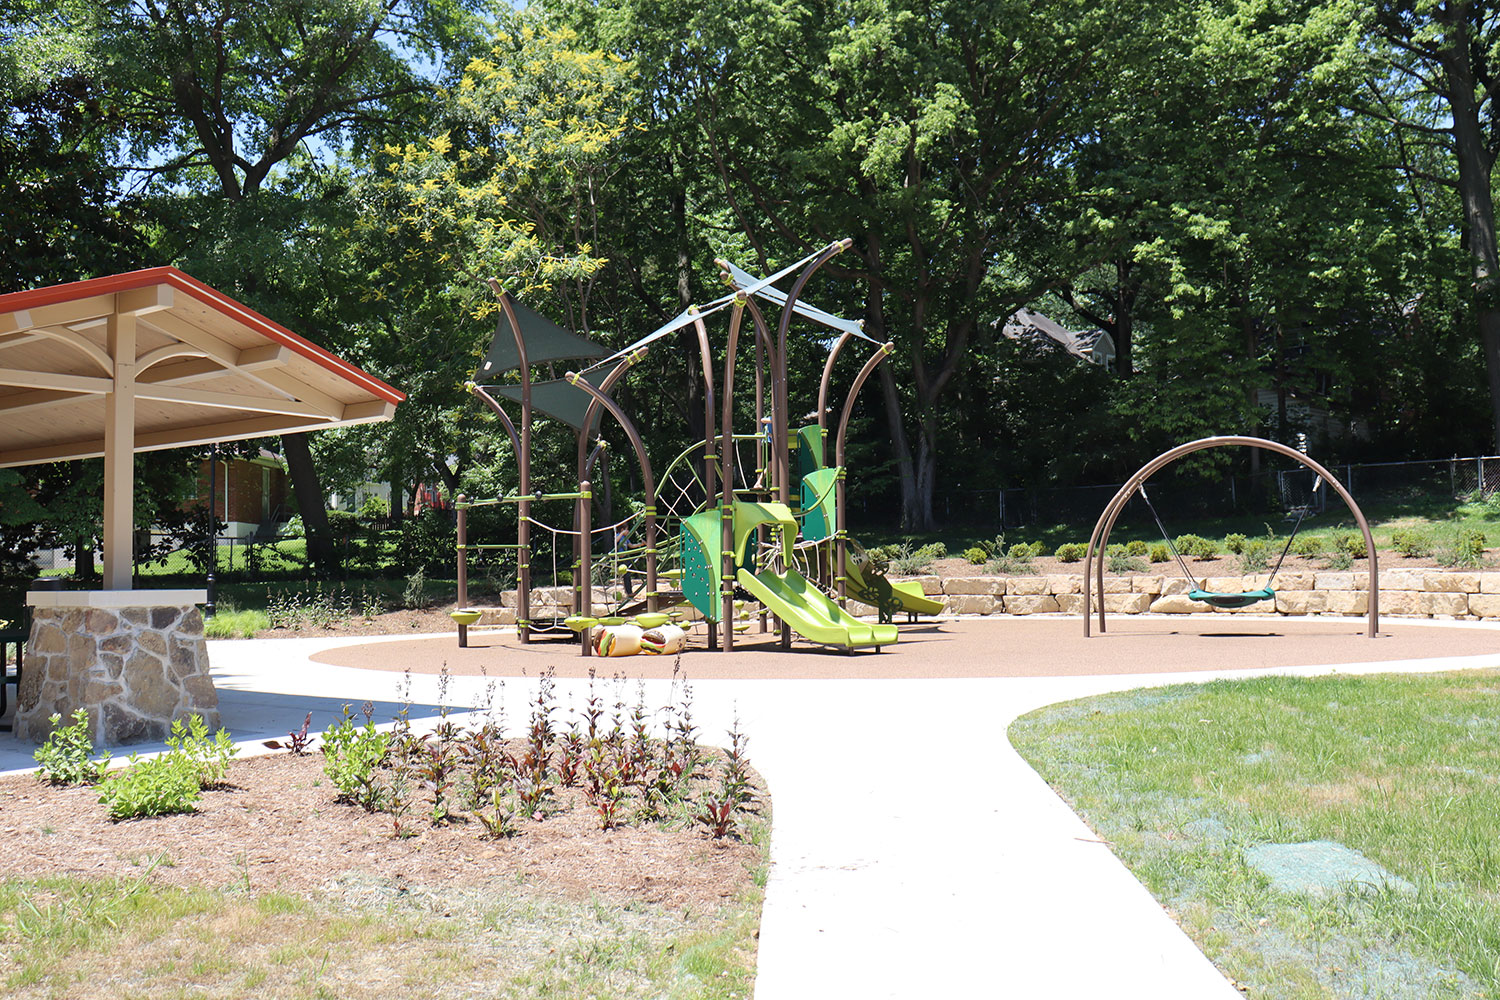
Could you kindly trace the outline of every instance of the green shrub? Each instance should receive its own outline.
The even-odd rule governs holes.
[[[919,555],[925,553],[932,559],[941,559],[947,557],[947,551],[945,543],[940,541],[936,541],[923,546],[918,551]]]
[[[913,550],[909,542],[896,545],[889,558],[888,572],[897,575],[916,575],[928,571],[934,558],[927,546]]]
[[[100,802],[107,804],[110,818],[117,821],[130,818],[193,812],[201,795],[198,763],[184,754],[174,751],[143,762],[135,753],[130,756],[128,768],[114,772],[100,784]]]
[[[1329,554],[1326,563],[1326,568],[1336,571],[1344,571],[1350,569],[1353,563],[1353,557],[1348,552],[1340,550],[1335,550]]]
[[[1392,546],[1403,555],[1410,558],[1425,558],[1434,554],[1434,542],[1432,536],[1427,531],[1413,528],[1402,528],[1394,531],[1392,535]]]
[[[1148,569],[1145,561],[1139,557],[1132,556],[1127,551],[1107,554],[1107,570],[1112,573],[1120,573],[1139,572]]]
[[[1142,540],[1132,540],[1126,544],[1126,551],[1129,556],[1139,558],[1147,556],[1149,551],[1147,543]]]
[[[1080,561],[1086,553],[1087,549],[1086,545],[1082,543],[1064,543],[1058,547],[1055,553],[1057,559],[1064,563],[1071,563]]]
[[[1178,537],[1174,542],[1177,551],[1182,555],[1195,557],[1201,560],[1211,560],[1217,555],[1218,545],[1215,541],[1193,534],[1186,534]]]
[[[166,744],[173,753],[182,755],[195,765],[201,788],[211,788],[222,782],[227,773],[230,761],[239,752],[226,729],[220,728],[211,739],[202,716],[190,715],[185,725],[183,719],[174,720]]]
[[[1314,557],[1322,555],[1326,550],[1324,539],[1317,535],[1298,535],[1291,544],[1291,554],[1306,557]]]
[[[1149,551],[1149,559],[1151,563],[1164,563],[1170,561],[1171,557],[1169,547],[1164,543],[1155,543],[1150,546]]]
[[[1224,548],[1230,553],[1236,555],[1240,555],[1244,553],[1247,545],[1247,540],[1246,536],[1240,533],[1232,533],[1225,536],[1224,543]]]
[[[257,633],[271,628],[271,618],[266,612],[258,610],[238,610],[228,603],[219,607],[215,615],[204,619],[204,633],[207,638],[254,638]]]
[[[86,709],[78,708],[72,714],[73,724],[61,727],[61,714],[53,714],[49,719],[53,729],[46,742],[34,752],[34,758],[38,766],[37,779],[56,785],[94,784],[104,777],[111,755],[107,750],[99,759],[93,759],[93,748],[89,732],[89,717]]]
[[[1331,546],[1334,551],[1346,553],[1353,559],[1367,558],[1367,550],[1362,532],[1346,528],[1334,530],[1331,539]]]
[[[1242,573],[1253,573],[1265,571],[1269,568],[1269,562],[1274,539],[1253,538],[1245,541],[1239,553],[1239,568]]]
[[[985,564],[984,569],[985,574],[1003,576],[1028,575],[1036,575],[1038,571],[1031,559],[1019,560],[1003,554],[995,557]]]
[[[966,561],[973,565],[981,565],[989,559],[990,553],[983,548],[978,546],[968,548],[964,551],[963,556]]]
[[[359,529],[359,517],[355,512],[335,509],[326,510],[326,516],[331,537],[342,540],[351,539]]]
[[[1012,559],[1024,562],[1029,562],[1039,556],[1044,549],[1040,542],[1034,543],[1017,543],[1011,546],[1006,554]]]
[[[1436,561],[1442,566],[1456,566],[1466,568],[1477,568],[1483,561],[1486,539],[1485,533],[1477,529],[1469,528],[1458,528],[1441,543],[1436,554]]]
[[[321,749],[325,757],[324,768],[338,792],[338,798],[372,811],[380,808],[382,793],[376,780],[378,768],[385,759],[391,740],[391,734],[378,732],[368,715],[364,726],[356,726],[348,705],[344,705],[342,719],[324,733]]]

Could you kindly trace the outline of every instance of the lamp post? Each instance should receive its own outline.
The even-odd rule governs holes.
[[[217,444],[211,445],[210,463],[210,479],[207,509],[208,516],[209,556],[206,584],[207,598],[205,606],[205,616],[210,618],[216,615],[215,581],[215,572],[217,561],[217,540],[215,507],[216,491]]]

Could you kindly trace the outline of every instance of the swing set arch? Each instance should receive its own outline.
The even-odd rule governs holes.
[[[1092,584],[1096,583],[1099,595],[1098,622],[1100,633],[1106,632],[1104,600],[1104,562],[1102,558],[1111,530],[1125,505],[1151,476],[1162,468],[1192,453],[1218,447],[1253,447],[1274,452],[1293,459],[1326,481],[1345,503],[1358,524],[1363,536],[1369,561],[1368,584],[1367,636],[1374,639],[1378,632],[1378,571],[1377,554],[1368,522],[1352,496],[1330,471],[1314,460],[1289,446],[1266,439],[1248,436],[1215,436],[1192,441],[1168,450],[1142,466],[1120,489],[1106,506],[1094,528],[1084,558],[1082,586],[1084,636],[1091,636]]]

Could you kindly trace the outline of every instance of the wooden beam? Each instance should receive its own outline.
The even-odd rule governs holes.
[[[43,408],[79,399],[88,394],[81,394],[74,392],[47,390],[38,390],[0,397],[0,411],[12,416],[21,411]]]
[[[341,420],[351,422],[365,422],[388,419],[394,414],[395,404],[382,400],[376,400],[367,402],[353,403],[343,407]]]
[[[384,416],[369,416],[343,420],[302,421],[286,416],[263,416],[190,427],[182,427],[136,435],[136,452],[152,451],[306,431],[313,431],[380,421]],[[99,457],[104,451],[104,443],[98,436],[0,453],[0,468],[69,460]]]
[[[18,310],[13,312],[0,314],[0,335],[10,334],[30,329],[33,324],[29,310]]]
[[[163,333],[203,350],[207,356],[231,368],[242,352],[232,345],[172,313],[159,313],[149,317],[145,322]],[[329,413],[338,413],[345,403],[271,366],[253,370],[241,369],[246,376],[264,385],[269,389],[312,404]]]
[[[132,587],[134,470],[136,408],[134,376],[137,345],[136,317],[129,313],[110,316],[108,323],[107,343],[110,356],[114,359],[113,389],[105,395],[103,537],[103,584],[105,590],[128,590]]]
[[[116,311],[116,296],[112,294],[102,294],[36,307],[27,311],[31,322],[28,328],[72,325],[111,316]]]
[[[109,393],[114,384],[110,378],[106,378],[4,368],[0,368],[0,385],[16,386],[31,389],[48,389],[79,393]]]
[[[115,313],[122,314],[143,315],[170,309],[174,301],[173,289],[167,284],[157,284],[116,293],[116,302]]]
[[[198,360],[159,365],[142,372],[139,381],[143,383],[162,384],[179,384],[211,378],[219,378],[284,366],[290,358],[290,349],[276,344],[264,347],[248,349],[240,352],[235,364],[228,368],[217,360],[200,356]]]
[[[311,404],[295,400],[242,395],[237,393],[195,389],[182,386],[166,386],[149,383],[137,383],[136,398],[247,411],[298,416],[316,419],[336,420],[342,416],[343,406],[333,413],[328,413]]]

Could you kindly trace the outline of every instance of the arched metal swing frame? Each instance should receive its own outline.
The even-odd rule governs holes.
[[[1189,454],[1208,449],[1233,446],[1261,448],[1292,458],[1324,479],[1343,500],[1358,524],[1363,535],[1369,562],[1368,585],[1367,636],[1374,639],[1378,633],[1378,571],[1377,554],[1368,522],[1350,493],[1325,467],[1295,449],[1275,441],[1249,436],[1216,436],[1193,441],[1168,450],[1147,463],[1124,484],[1105,508],[1094,528],[1085,554],[1082,585],[1084,636],[1089,637],[1092,608],[1092,584],[1096,572],[1099,597],[1098,624],[1100,634],[1106,631],[1104,591],[1104,552],[1113,527],[1124,506],[1155,472]]]

